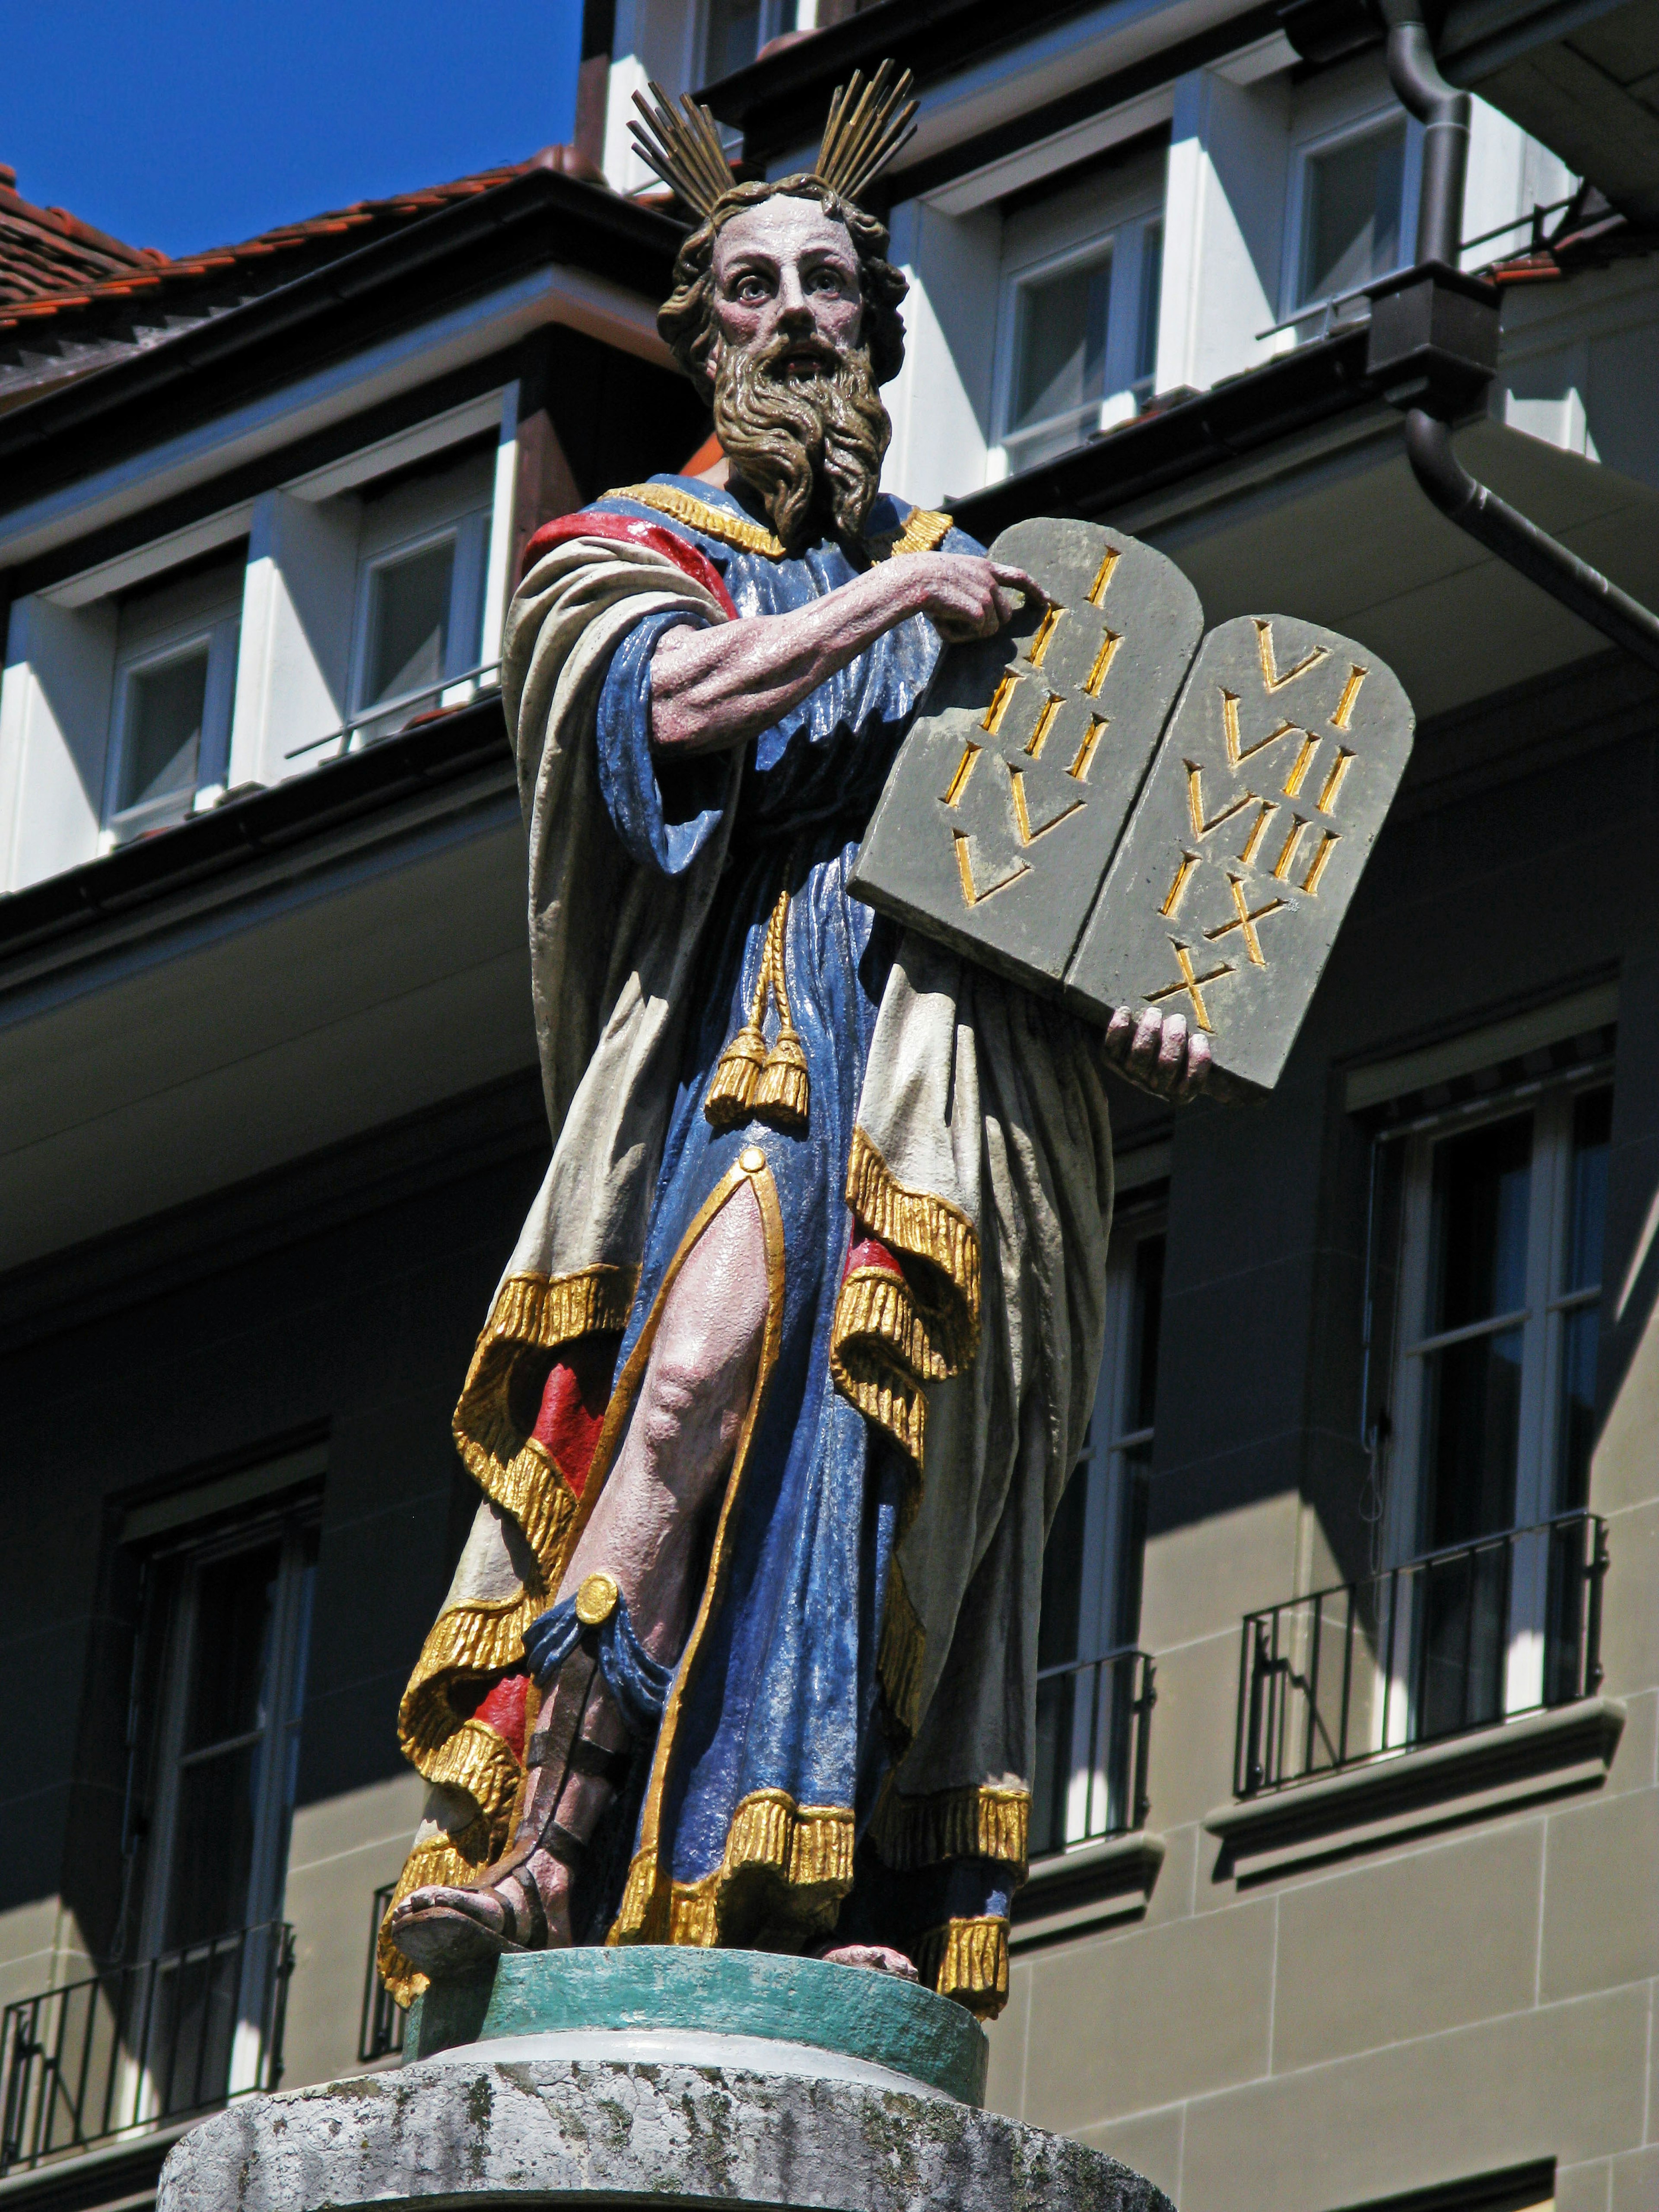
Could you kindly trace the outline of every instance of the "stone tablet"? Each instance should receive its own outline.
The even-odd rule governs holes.
[[[1276,1083],[1410,752],[1414,716],[1395,675],[1362,647],[1327,629],[1277,616],[1237,617],[1207,635],[1066,976],[1066,999],[1079,1012],[1104,1023],[1115,1007],[1157,1006],[1207,1032],[1217,1066],[1245,1083],[1267,1089]]]
[[[948,650],[875,811],[850,883],[854,896],[1030,986],[1057,992],[1202,630],[1202,611],[1194,590],[1173,562],[1124,533],[1077,521],[1034,518],[1004,531],[991,549],[994,558],[1024,567],[1051,595],[1048,607],[1024,607],[994,640]]]

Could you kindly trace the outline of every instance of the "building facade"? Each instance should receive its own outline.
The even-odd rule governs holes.
[[[678,230],[625,141],[632,91],[702,86],[749,174],[809,161],[833,84],[891,52],[918,74],[921,128],[885,185],[911,295],[887,484],[985,538],[1035,513],[1109,520],[1180,560],[1214,622],[1279,608],[1340,629],[1396,669],[1419,715],[1414,757],[1280,1086],[1260,1103],[1182,1111],[1116,1094],[1119,1197],[1097,1413],[1048,1553],[1030,1850],[990,2090],[1001,2109],[1118,2153],[1188,2212],[1629,2211],[1659,2202],[1659,1076],[1650,837],[1659,810],[1653,678],[1441,519],[1412,481],[1396,409],[1367,372],[1368,288],[1413,259],[1421,149],[1365,21],[1206,0],[1029,6],[1015,28],[981,0],[884,0],[869,8],[623,0],[586,9],[576,149],[174,264],[59,229],[0,304],[0,592],[9,608],[0,718],[0,1118],[10,1701],[0,2198],[82,2208],[143,2201],[167,2142],[205,2101],[395,2063],[396,2025],[371,1980],[370,1931],[418,1817],[422,1787],[395,1754],[396,1704],[471,1515],[447,1417],[501,1261],[546,1159],[524,946],[522,835],[494,678],[506,592],[529,531],[609,485],[687,465],[708,428],[653,332]],[[1498,374],[1455,440],[1465,465],[1651,605],[1659,599],[1656,31],[1647,0],[1566,15],[1510,0],[1447,15],[1444,65],[1477,93],[1462,258],[1503,285]]]

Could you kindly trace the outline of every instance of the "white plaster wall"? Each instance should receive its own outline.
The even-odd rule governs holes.
[[[108,742],[116,630],[115,604],[108,599],[70,610],[33,596],[16,602],[9,621],[3,691],[0,693],[0,822],[5,823],[5,888],[15,890],[90,860],[97,851]]]
[[[994,355],[1001,223],[995,211],[951,218],[916,200],[894,210],[891,255],[910,279],[911,289],[903,307],[907,333],[905,367],[884,394],[895,428],[884,475],[885,488],[915,504],[937,507],[946,495],[977,489],[985,481]]]
[[[1163,289],[1159,319],[1156,384],[1160,392],[1187,386],[1201,389],[1268,357],[1273,347],[1256,336],[1277,321],[1284,227],[1289,114],[1288,78],[1276,75],[1249,84],[1232,83],[1215,70],[1200,69],[1176,82],[1166,194]]]
[[[251,532],[228,781],[231,788],[248,781],[270,785],[317,765],[317,754],[288,758],[296,747],[341,728],[346,715],[356,552],[356,502],[349,496],[313,503],[277,490],[263,495],[256,504]]]
[[[697,77],[697,0],[617,0],[607,94],[603,168],[609,182],[618,192],[629,193],[656,187],[659,181],[636,154],[629,131],[635,93],[646,94],[647,79],[656,80],[673,97],[693,86]]]

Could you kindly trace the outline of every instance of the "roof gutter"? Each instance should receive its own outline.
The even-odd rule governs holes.
[[[1496,290],[1462,276],[1457,265],[1470,127],[1471,95],[1451,86],[1440,72],[1419,0],[1379,0],[1388,27],[1387,64],[1396,96],[1425,129],[1416,268],[1374,289],[1368,373],[1390,401],[1404,409],[1406,453],[1419,487],[1441,513],[1473,538],[1634,657],[1659,670],[1659,618],[1471,476],[1453,453],[1449,421],[1483,398],[1497,361],[1498,308]]]

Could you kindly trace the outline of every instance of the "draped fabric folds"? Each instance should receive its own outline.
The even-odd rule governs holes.
[[[586,1939],[803,1946],[832,1931],[906,1948],[933,1985],[990,2014],[1006,1994],[1008,1905],[1025,1866],[1042,1540],[1085,1434],[1101,1348],[1110,1146],[1096,1044],[1069,1017],[870,913],[844,887],[860,836],[938,658],[938,636],[921,617],[900,624],[746,749],[665,768],[649,744],[651,656],[664,630],[802,607],[856,572],[832,541],[792,560],[732,494],[672,477],[613,495],[539,534],[507,622],[502,684],[529,838],[532,979],[553,1157],[486,1319],[454,1418],[458,1448],[483,1493],[476,1524],[399,1711],[403,1748],[429,1783],[428,1811],[399,1885],[470,1879],[504,1844],[522,1771],[524,1630],[555,1596],[582,1511],[615,1462],[672,1277],[708,1219],[746,1179],[762,1202],[769,1262],[767,1352],[708,1550],[696,1620],[655,1743],[643,1751],[612,1867],[589,1882]],[[939,518],[878,501],[867,557],[975,549]],[[421,1981],[382,1936],[387,1984],[406,2000]]]

